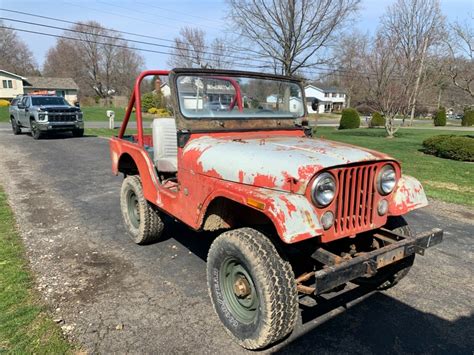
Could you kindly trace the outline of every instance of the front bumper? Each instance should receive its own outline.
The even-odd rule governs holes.
[[[67,122],[37,122],[37,126],[39,130],[44,131],[56,131],[65,130],[84,129],[84,122],[82,121],[71,121]]]
[[[360,277],[367,277],[375,275],[378,269],[397,262],[402,263],[405,258],[416,253],[424,256],[425,250],[442,242],[443,236],[443,230],[436,228],[429,231],[420,233],[413,237],[406,237],[385,229],[379,229],[374,234],[374,238],[384,242],[385,246],[370,252],[364,253],[349,259],[345,259],[321,248],[316,251],[311,257],[326,266],[322,269],[311,273],[304,274],[297,279],[298,291],[309,294],[320,294]],[[313,276],[315,281],[313,287],[303,285],[302,282],[309,280]]]

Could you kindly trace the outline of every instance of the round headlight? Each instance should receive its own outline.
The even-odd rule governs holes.
[[[325,172],[321,174],[314,180],[312,188],[312,195],[313,201],[316,205],[320,207],[324,207],[330,204],[334,198],[336,190],[336,185],[334,177],[329,173]]]
[[[386,195],[392,192],[395,186],[397,181],[396,177],[396,173],[392,165],[385,165],[381,170],[378,176],[377,182],[379,194]]]

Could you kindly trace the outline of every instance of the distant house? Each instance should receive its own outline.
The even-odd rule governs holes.
[[[77,97],[79,88],[72,78],[33,77],[26,78],[10,72],[0,69],[0,99],[5,99],[10,100],[18,95],[31,93],[44,94],[53,94],[64,97],[69,103],[73,104],[77,101]]]
[[[306,103],[308,111],[308,113],[320,113],[339,112],[345,107],[346,103],[346,95],[345,91],[339,88],[331,87],[326,87],[311,85],[307,85],[305,88]]]
[[[0,99],[5,99],[10,100],[20,94],[24,94],[24,84],[27,84],[26,78],[4,70],[0,70]]]
[[[64,97],[69,103],[74,104],[78,100],[78,96],[77,98],[79,88],[72,78],[65,78],[43,77],[29,77],[26,79],[28,84],[24,86],[24,93],[27,94],[27,93],[54,94]]]

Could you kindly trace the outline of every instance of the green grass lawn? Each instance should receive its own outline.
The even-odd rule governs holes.
[[[424,154],[421,150],[423,140],[434,135],[445,134],[472,134],[472,132],[419,129],[401,129],[396,133],[396,138],[390,139],[385,138],[385,129],[364,129],[344,130],[340,131],[332,127],[317,127],[316,136],[370,148],[390,155],[401,162],[403,173],[414,176],[422,182],[428,196],[439,200],[471,206],[474,206],[474,163],[450,160]]]
[[[8,113],[9,107],[0,107],[0,122],[9,122],[9,115]]]
[[[117,108],[95,107],[87,107],[85,106],[80,108],[84,114],[84,121],[108,121],[108,118],[105,112],[110,109],[115,112],[115,121],[118,122],[122,121],[125,115],[125,108]],[[0,122],[9,122],[8,107],[0,107]],[[154,117],[147,113],[143,113],[143,119],[147,121],[151,121]],[[131,120],[135,120],[135,113],[132,113]]]
[[[49,317],[34,290],[34,282],[25,257],[24,250],[20,237],[16,229],[13,214],[7,203],[5,193],[0,188],[0,353],[24,354],[28,353],[35,354],[56,354],[73,353],[73,346],[63,338],[60,328]]]

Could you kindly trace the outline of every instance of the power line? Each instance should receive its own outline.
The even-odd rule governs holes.
[[[312,76],[317,75],[337,75],[340,77],[353,77],[355,74],[364,77],[371,76],[375,76],[376,74],[365,72],[353,71],[342,69],[327,68],[318,66],[311,66],[316,70],[304,69],[297,71],[301,74]],[[98,29],[105,29],[115,33],[118,33],[161,40],[166,40],[161,38],[107,28],[83,23],[64,20],[46,16],[38,15],[20,11],[0,8],[1,10],[41,18],[76,25],[79,23],[86,27]],[[273,67],[274,63],[262,59],[237,56],[226,54],[224,58],[229,58],[262,63],[267,66],[258,66],[250,64],[237,63],[229,61],[222,61],[225,63],[240,67],[257,69],[261,70]],[[56,26],[48,25],[8,18],[0,18],[6,20],[50,28],[79,33],[94,35],[106,38],[118,39],[116,37],[75,30]],[[122,38],[124,41],[170,49],[179,49],[178,47],[149,42],[133,40],[128,38]],[[71,37],[55,35],[37,31],[30,31],[22,29],[16,29],[20,31],[59,38],[69,39],[78,41],[79,39]],[[140,48],[133,48],[143,52],[171,55],[173,53]],[[201,51],[194,49],[189,49],[191,52],[209,54],[219,57],[224,56],[214,52]],[[179,55],[185,58],[194,59],[194,57],[183,55]],[[97,42],[98,44],[109,45],[111,44]],[[125,48],[132,49],[127,46],[122,46]],[[175,43],[174,41],[168,40],[167,41]]]
[[[137,1],[135,1],[136,3],[148,6],[149,7],[154,8],[165,11],[178,14],[182,16],[186,16],[209,21],[225,23],[226,22],[218,19],[213,19],[205,17],[194,15],[187,14],[183,14],[182,12],[165,8],[154,5],[151,5],[143,2]]]
[[[25,29],[15,28],[4,26],[0,26],[0,28],[12,29],[13,30],[28,33],[57,38],[67,39],[79,42],[91,43],[108,46],[119,48],[130,49],[157,54],[161,54],[170,55],[171,53],[167,52],[148,49],[140,48],[132,48],[125,44],[124,45],[118,44],[113,44],[83,39],[61,35],[54,34],[30,30]],[[233,66],[247,69],[250,68],[260,70],[264,69],[268,69],[267,67],[251,65],[252,64],[232,63],[227,62],[228,64],[232,64]],[[318,75],[324,74],[325,75],[329,75],[333,74],[339,70],[333,70],[329,73],[325,73],[310,71],[302,71],[298,72],[301,74]],[[337,74],[338,76],[343,77],[353,77],[354,75],[341,74]],[[191,59],[195,59],[193,57],[184,55],[180,56]],[[303,76],[302,79],[309,81],[309,78]],[[362,77],[363,76],[367,76],[365,73]],[[329,68],[324,70],[330,70]]]
[[[43,24],[35,22],[21,20],[3,17],[0,17],[0,20],[3,20],[20,23],[37,26],[60,30],[91,35],[101,37],[112,39],[122,39],[128,42],[147,45],[152,46],[176,50],[180,50],[181,48],[175,46],[160,44],[155,43],[151,42],[140,41],[127,38],[121,38],[105,34],[94,33],[73,29]],[[189,48],[189,50],[196,53],[213,55],[216,56],[220,56],[220,54],[215,52],[202,51],[202,50]],[[249,58],[231,55],[225,55],[225,57],[230,58],[242,60],[252,60]],[[260,62],[268,65],[267,61],[255,59],[254,62]],[[101,27],[93,26],[99,29]]]
[[[126,38],[120,38],[113,36],[104,34],[94,33],[78,30],[61,27],[50,25],[43,24],[35,22],[27,21],[3,17],[0,17],[0,20],[4,20],[9,21],[31,25],[66,31],[78,33],[111,39],[122,39],[125,41],[138,44],[142,44],[152,46],[163,48],[171,49],[175,50],[180,48],[173,46],[154,43],[150,42],[140,41],[135,40]],[[245,57],[236,56],[232,55],[225,55],[225,58],[229,58],[242,60],[246,61],[251,60],[254,62],[262,63],[268,65],[272,63],[265,60],[259,59],[252,59]],[[223,56],[218,53],[214,52],[209,52],[191,48],[190,51],[192,52],[217,56]],[[334,69],[324,68],[318,68],[316,69],[328,71],[332,73]],[[248,64],[244,64],[250,66],[251,66],[257,69],[262,69],[262,66],[253,66]],[[94,26],[94,28],[103,29],[102,27]],[[229,61],[227,61],[228,64],[233,64]],[[187,58],[192,58],[194,57],[187,56]],[[144,51],[146,49],[138,49]],[[314,71],[309,73],[314,74]],[[167,52],[165,53],[172,54]]]
[[[87,39],[83,39],[61,35],[48,33],[37,31],[30,30],[10,27],[4,26],[0,26],[0,28],[11,29],[17,31],[34,34],[56,38],[68,39],[79,42],[92,43],[101,45],[114,47],[127,49],[131,50],[135,50],[152,53],[169,55],[172,53],[167,52],[148,49],[140,48],[133,48],[125,44],[121,45],[122,44],[114,44],[101,42]],[[236,66],[243,67],[252,67],[258,69],[262,69],[262,67],[254,66],[243,64],[235,63]],[[194,58],[190,56],[180,55],[184,57],[192,59]]]
[[[141,14],[150,15],[150,12],[145,12],[134,9],[131,9],[128,7],[123,6],[108,2],[99,0],[98,2],[105,5],[117,8],[135,12]],[[190,22],[182,20],[183,19],[178,19],[166,16],[165,19],[168,20],[172,20],[177,22],[186,23],[195,26],[195,23]],[[201,27],[206,27],[208,28],[217,30],[217,28],[215,27],[203,24],[200,24]]]

